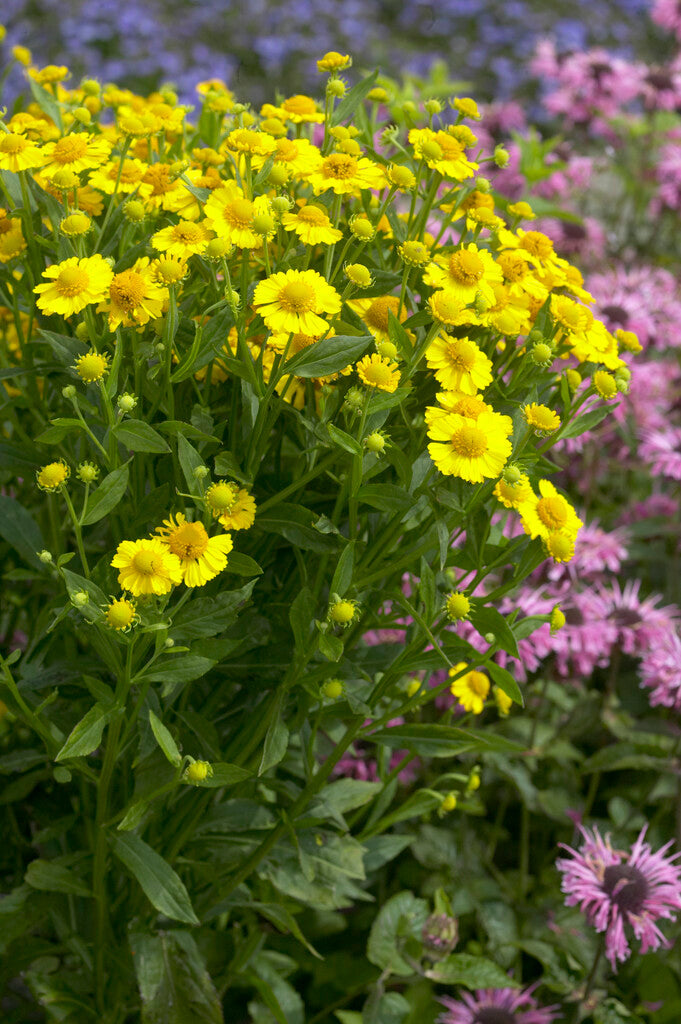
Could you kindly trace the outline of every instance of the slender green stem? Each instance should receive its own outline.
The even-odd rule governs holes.
[[[69,494],[67,488],[63,488],[63,494],[72,523],[75,535],[78,550],[85,578],[89,578],[90,572],[83,542],[81,525],[74,508]]]

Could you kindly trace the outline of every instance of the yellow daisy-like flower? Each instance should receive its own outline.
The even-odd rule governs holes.
[[[528,256],[520,250],[505,250],[497,256],[497,263],[502,272],[504,284],[512,296],[521,295],[526,293],[543,303],[547,296],[548,292],[544,284],[538,281],[531,268]]]
[[[526,421],[530,427],[534,428],[537,433],[542,434],[548,434],[560,427],[560,418],[557,413],[544,405],[535,403],[531,403],[522,408]]]
[[[246,198],[242,190],[233,181],[228,181],[220,188],[213,190],[205,205],[205,223],[220,237],[243,249],[260,248],[263,243],[263,236],[257,233],[253,226],[256,215],[269,213],[266,196],[259,196],[253,201]]]
[[[507,717],[513,704],[513,700],[498,686],[494,686],[493,691],[495,701],[499,714],[503,717]]]
[[[469,304],[474,302],[478,294],[483,296],[490,304],[495,302],[495,295],[491,285],[495,283],[502,284],[502,272],[490,253],[478,247],[475,242],[456,250],[449,255],[438,256],[428,268],[424,276],[425,283],[436,288],[444,288],[452,292],[464,303]]]
[[[329,325],[319,314],[333,317],[340,312],[341,300],[336,290],[315,270],[290,270],[277,273],[262,281],[256,286],[253,298],[253,307],[262,317],[267,327],[270,331],[297,333],[318,336],[327,331]]]
[[[399,298],[395,296],[380,296],[376,298],[356,299],[348,302],[348,306],[361,318],[376,341],[389,341],[389,314],[392,313],[401,323],[408,318],[408,312],[404,306],[399,311]]]
[[[416,240],[407,240],[397,248],[402,259],[407,265],[417,267],[423,267],[429,262],[431,257],[430,250],[423,242]]]
[[[304,176],[315,169],[322,159],[320,150],[305,138],[293,139],[283,137],[276,140],[275,147],[273,151],[274,158],[273,169],[286,172],[284,176],[285,181],[292,176]],[[254,156],[252,162],[255,168],[261,167],[265,162],[266,157]]]
[[[385,184],[385,174],[379,165],[373,163],[370,159],[343,153],[333,153],[323,158],[310,172],[305,175],[316,195],[331,190],[338,195],[354,194],[363,190],[384,188]]]
[[[175,257],[169,254],[166,254],[154,260],[150,265],[150,271],[152,279],[159,284],[166,285],[177,284],[183,280],[187,275],[189,270],[186,260]]]
[[[109,356],[104,353],[99,353],[95,351],[91,351],[77,358],[74,368],[83,382],[88,383],[93,383],[101,380],[108,369],[109,363]]]
[[[334,244],[342,238],[342,232],[333,226],[325,209],[315,204],[307,203],[301,207],[282,216],[281,223],[288,230],[292,230],[306,245],[327,244]]]
[[[112,195],[115,190],[121,194],[128,194],[136,191],[140,198],[147,198],[152,193],[152,185],[143,183],[143,179],[149,168],[142,160],[134,158],[128,158],[123,161],[119,177],[119,161],[116,160],[105,166],[98,168],[89,175],[88,184],[93,188],[108,195]]]
[[[108,625],[115,630],[119,632],[126,631],[131,627],[137,617],[137,613],[134,603],[123,597],[112,600],[105,610],[105,615]]]
[[[597,392],[603,399],[608,400],[612,399],[617,395],[618,389],[617,382],[611,374],[605,371],[599,370],[593,374],[592,383]]]
[[[224,143],[224,147],[232,153],[257,155],[263,157],[270,155],[275,149],[275,140],[267,133],[246,128],[238,128],[229,133]]]
[[[565,563],[569,561],[574,557],[575,549],[575,537],[571,534],[561,530],[549,532],[542,540],[546,552],[556,563]]]
[[[479,111],[476,101],[469,97],[455,97],[452,101],[453,108],[459,111],[464,116],[472,119],[479,120],[482,116]]]
[[[504,249],[520,249],[527,257],[530,263],[537,268],[546,269],[558,275],[554,286],[562,285],[564,278],[563,267],[567,265],[555,252],[552,240],[542,232],[536,231],[525,232],[522,228],[517,228],[515,232],[504,229],[499,229],[498,236],[500,246]]]
[[[473,395],[487,387],[492,382],[492,362],[478,347],[472,340],[466,337],[458,338],[443,333],[435,337],[429,346],[426,355],[428,366],[435,371],[436,380],[446,389],[460,391],[466,394]]]
[[[355,365],[361,381],[365,386],[392,393],[396,391],[400,382],[400,373],[398,365],[388,358],[383,357],[377,353],[365,356]]]
[[[466,619],[470,612],[470,602],[467,596],[463,592],[455,591],[448,596],[445,607],[448,618],[452,621],[460,621]]]
[[[20,218],[13,218],[4,216],[4,211],[0,211],[0,262],[7,263],[21,255],[27,247],[23,234],[21,222]]]
[[[485,411],[475,421],[455,413],[440,417],[428,427],[428,435],[434,443],[429,444],[428,448],[431,459],[443,474],[456,476],[471,483],[481,483],[484,479],[498,477],[513,450],[509,437],[512,432],[512,422],[509,416]]]
[[[318,110],[315,101],[310,97],[304,95],[298,94],[285,99],[281,104],[281,109],[286,112],[286,118],[293,123],[320,123],[324,121],[324,113]]]
[[[420,160],[424,160],[428,167],[441,173],[444,177],[457,181],[472,177],[479,165],[466,157],[464,144],[445,131],[434,131],[428,128],[414,128],[409,131],[408,139],[414,150],[415,156]]]
[[[62,459],[48,464],[42,467],[36,474],[36,480],[39,487],[43,490],[49,492],[53,492],[59,489],[66,481],[70,474],[70,468]]]
[[[489,678],[482,672],[478,670],[470,670],[453,681],[450,687],[450,692],[466,710],[478,715],[482,713],[485,701],[489,693],[490,687]],[[468,667],[466,663],[460,662],[449,670],[449,676],[453,677]]]
[[[64,218],[59,225],[59,230],[68,237],[77,237],[87,233],[92,225],[92,221],[88,215],[80,211],[78,211]]]
[[[164,252],[185,260],[191,256],[202,253],[205,249],[209,240],[213,237],[213,232],[209,230],[203,222],[199,223],[191,221],[180,220],[178,224],[169,226],[155,233],[152,237],[151,244],[157,251]]]
[[[59,170],[68,169],[77,174],[83,171],[98,167],[108,160],[111,150],[111,144],[104,138],[100,136],[91,136],[84,133],[75,133],[63,137],[56,141],[46,143],[42,149],[44,160],[43,173],[49,176]]]
[[[232,482],[220,481],[211,485],[206,492],[205,500],[213,515],[227,530],[236,530],[249,529],[253,524],[256,512],[256,503],[252,496],[244,489]]]
[[[479,323],[479,318],[474,310],[466,308],[466,304],[454,290],[447,287],[443,289],[438,289],[429,297],[428,302],[433,319],[448,326],[465,326]]]
[[[551,311],[552,315],[561,329],[562,334],[566,333],[570,334],[584,331],[589,329],[593,323],[594,319],[593,313],[588,309],[567,296],[561,295],[551,295]]]
[[[24,135],[13,132],[6,133],[2,132],[0,136],[0,169],[17,173],[21,171],[42,167],[46,158],[42,149]]]
[[[226,534],[210,537],[202,523],[187,521],[182,513],[178,513],[174,519],[171,515],[157,531],[171,553],[180,561],[183,580],[186,586],[192,588],[202,586],[220,573],[227,565],[227,556],[233,546],[230,534]]]
[[[40,84],[52,84],[64,81],[68,77],[70,73],[67,66],[48,65],[41,69],[31,68],[28,73],[31,78]]]
[[[439,418],[450,413],[456,413],[474,421],[485,411],[494,411],[490,405],[485,402],[480,395],[471,395],[458,391],[445,391],[437,394],[438,406],[427,407],[424,415],[426,423],[429,426]]]
[[[547,480],[539,480],[540,498],[535,495],[527,501],[520,504],[519,509],[524,531],[532,537],[548,538],[549,534],[559,531],[574,538],[583,524],[569,502],[558,492],[553,484]]]
[[[508,205],[507,210],[512,216],[519,217],[523,219],[530,220],[536,219],[536,215],[529,203],[523,201],[519,201]]]
[[[497,483],[493,492],[494,496],[507,508],[519,508],[522,503],[532,500],[533,496],[532,488],[527,474],[520,474],[519,479],[512,483],[505,481],[502,477]]]
[[[348,55],[343,55],[336,51],[328,51],[321,59],[317,60],[317,67],[319,72],[330,72],[343,70],[352,65],[352,58]]]
[[[113,332],[119,325],[128,326],[141,326],[162,316],[164,304],[168,296],[168,290],[157,282],[155,271],[147,256],[137,260],[132,267],[114,275],[110,284],[108,298],[98,307],[98,311],[108,312],[109,329]]]
[[[480,315],[480,322],[495,329],[505,335],[514,337],[521,333],[526,334],[530,332],[533,316],[533,302],[538,302],[537,309],[542,304],[538,300],[534,300],[528,295],[520,295],[512,296],[504,285],[497,282],[492,282],[491,287],[494,294],[494,301]]]
[[[122,588],[131,592],[133,596],[162,595],[169,593],[173,586],[182,583],[183,573],[181,560],[157,537],[133,541],[123,541],[119,544],[111,565],[119,570],[118,581]]]
[[[67,317],[79,312],[87,306],[102,300],[107,292],[114,273],[100,253],[93,256],[80,259],[74,257],[48,267],[42,274],[48,280],[34,287],[34,292],[38,295],[37,304],[38,308],[45,313]]]
[[[570,335],[567,340],[570,345],[570,353],[576,357],[580,362],[589,362],[602,363],[608,370],[615,370],[624,365],[623,360],[619,356],[617,340],[607,329],[601,321],[595,319],[587,330]]]

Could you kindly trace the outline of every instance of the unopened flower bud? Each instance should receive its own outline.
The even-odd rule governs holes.
[[[530,352],[531,359],[536,364],[540,366],[546,366],[552,361],[553,355],[553,351],[551,347],[543,341],[534,345]]]
[[[338,77],[334,79],[330,79],[327,83],[326,90],[329,95],[339,98],[344,96],[346,91],[346,85],[344,81]]]
[[[343,695],[344,687],[342,680],[335,678],[324,682],[321,688],[323,696],[331,700],[337,700]]]
[[[488,632],[484,634],[484,639],[487,644],[492,645],[496,643],[496,635],[492,632]]]
[[[69,400],[73,400],[76,396],[77,392],[74,385],[67,385],[62,388],[62,395],[65,399]]]
[[[121,413],[129,413],[137,406],[137,399],[132,395],[128,393],[122,393],[117,400],[117,406]]]
[[[290,210],[292,204],[290,199],[286,196],[282,195],[280,196],[276,196],[271,202],[271,206],[274,212],[279,216],[283,215]]]
[[[253,231],[257,234],[265,236],[275,230],[276,225],[273,217],[268,213],[257,214],[253,219],[252,224]]]
[[[345,599],[337,599],[329,606],[328,617],[335,624],[345,627],[349,626],[355,618],[357,609],[355,602]]]
[[[427,112],[430,117],[434,116],[441,112],[442,106],[440,102],[436,99],[430,99],[425,101],[424,106],[425,111]]]
[[[397,347],[393,342],[384,340],[376,343],[376,350],[382,357],[394,360],[397,358],[398,352]]]
[[[78,591],[72,595],[72,603],[77,607],[83,607],[88,604],[90,599],[89,594],[85,591]]]
[[[89,340],[89,333],[87,325],[83,320],[76,327],[76,336],[79,340],[84,342]]]
[[[100,83],[93,79],[86,79],[81,82],[81,88],[86,95],[91,96],[99,96],[101,89]]]
[[[378,431],[367,436],[363,442],[369,452],[380,455],[384,452],[386,444],[386,438]]]
[[[92,116],[90,110],[83,106],[75,108],[72,112],[73,116],[80,124],[87,125],[91,124]]]
[[[446,956],[456,947],[458,940],[458,924],[457,919],[444,913],[434,913],[427,918],[422,931],[422,940],[424,945],[429,953],[441,956]]]
[[[209,762],[201,760],[192,761],[187,767],[184,774],[186,780],[194,784],[200,783],[213,775],[213,769]]]
[[[500,168],[506,167],[510,159],[510,153],[501,145],[496,145],[493,156],[495,164]]]
[[[131,199],[123,204],[123,213],[127,220],[133,223],[141,223],[144,219],[146,214],[145,205],[139,200]]]
[[[37,554],[41,562],[46,565],[51,563],[53,559],[52,553],[48,549],[43,549]]]
[[[193,475],[197,480],[201,480],[205,479],[208,474],[208,468],[202,465],[197,465],[193,471]]]
[[[484,194],[490,193],[491,188],[491,183],[488,178],[484,177],[477,177],[475,180],[475,184],[476,190]]]

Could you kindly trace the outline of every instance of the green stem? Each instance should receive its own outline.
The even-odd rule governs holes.
[[[72,523],[76,539],[77,546],[85,578],[89,578],[90,574],[89,567],[83,544],[82,532],[81,525],[76,514],[74,507],[67,489],[63,487],[63,494]]]

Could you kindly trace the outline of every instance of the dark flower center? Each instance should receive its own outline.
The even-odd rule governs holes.
[[[483,1007],[476,1012],[478,1013],[471,1024],[515,1024],[515,1017],[511,1012],[505,1009],[497,1007]]]
[[[605,317],[612,322],[619,324],[623,327],[625,327],[629,320],[629,315],[623,307],[616,305],[606,305],[602,307],[602,312]]]
[[[566,238],[572,240],[581,240],[585,238],[587,234],[586,230],[582,225],[572,222],[565,222],[563,225],[563,231]]]
[[[603,882],[603,890],[612,900],[619,910],[636,915],[640,913],[649,892],[649,886],[646,879],[639,869],[630,865],[612,865],[605,868]]]
[[[663,71],[650,71],[646,77],[646,81],[655,89],[659,91],[669,90],[673,89],[673,81],[670,75]]]

